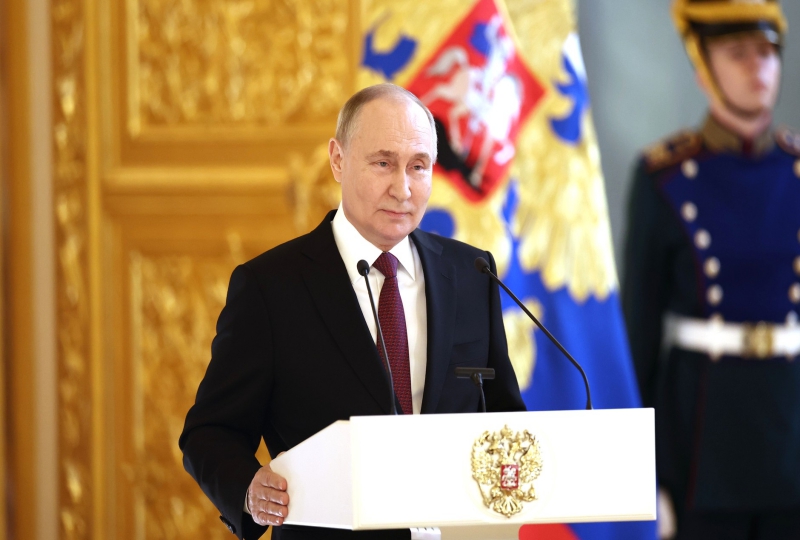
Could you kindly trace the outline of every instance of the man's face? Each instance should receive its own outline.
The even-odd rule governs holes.
[[[426,114],[418,105],[404,98],[391,97],[376,99],[363,106],[357,116],[350,140],[344,148],[335,138],[330,140],[329,151],[332,170],[336,181],[342,184],[342,205],[346,216],[364,238],[383,251],[391,249],[418,226],[424,214],[431,191],[433,140],[430,123]]]
[[[710,41],[707,48],[711,69],[719,87],[731,106],[742,116],[756,116],[772,110],[776,102],[780,85],[781,63],[776,48],[762,34],[752,33]]]

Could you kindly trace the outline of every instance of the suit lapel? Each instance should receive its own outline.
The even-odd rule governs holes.
[[[421,413],[435,413],[448,367],[454,329],[456,308],[456,288],[454,267],[450,261],[441,257],[443,247],[432,235],[416,229],[411,235],[419,255],[424,274],[426,299],[426,308],[428,325],[427,334],[427,358],[425,382]]]
[[[303,277],[316,307],[343,355],[365,387],[385,412],[389,413],[389,389],[377,350],[365,321],[346,269],[336,246],[330,222],[336,211],[328,214],[320,226],[309,234],[309,244],[302,250],[311,261],[302,271]]]

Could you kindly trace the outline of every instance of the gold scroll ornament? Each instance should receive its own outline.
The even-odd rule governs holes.
[[[537,497],[533,483],[541,474],[543,463],[540,446],[536,438],[527,431],[513,432],[507,425],[498,432],[485,431],[474,443],[472,451],[472,477],[478,484],[484,503],[488,508],[509,518],[522,510],[524,502],[535,501]]]

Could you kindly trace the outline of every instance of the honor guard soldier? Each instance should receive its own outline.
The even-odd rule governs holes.
[[[709,113],[700,130],[681,132],[646,150],[637,165],[630,201],[623,290],[623,303],[636,370],[644,405],[657,408],[657,466],[660,491],[671,499],[677,521],[677,539],[800,539],[800,239],[800,134],[788,129],[772,130],[772,112],[780,86],[782,45],[787,26],[778,0],[675,0],[672,7],[675,22],[709,105]]]

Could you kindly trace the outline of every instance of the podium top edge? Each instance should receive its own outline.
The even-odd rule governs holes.
[[[597,409],[588,410],[582,409],[551,410],[521,411],[493,412],[457,413],[432,413],[421,415],[397,415],[396,418],[409,418],[421,416],[428,417],[439,417],[454,416],[461,417],[478,416],[521,415],[537,414],[535,415],[582,415],[605,414],[633,414],[654,413],[653,407],[632,407],[630,408],[619,408]],[[351,416],[349,421],[364,419],[389,418],[393,415],[372,415],[368,416]],[[341,420],[335,423],[343,422],[347,423],[348,421]]]

